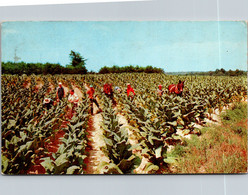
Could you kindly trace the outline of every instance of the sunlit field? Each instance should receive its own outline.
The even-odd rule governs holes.
[[[245,76],[236,77],[224,76],[171,76],[164,74],[128,73],[116,74],[61,75],[34,75],[28,76],[2,75],[1,87],[2,99],[2,174],[171,174],[194,173],[243,173],[247,171],[247,82]],[[111,83],[114,89],[117,85],[122,91],[114,91],[115,105],[103,92],[104,83]],[[68,101],[69,89],[73,89],[79,98],[79,105],[72,111]],[[180,81],[184,81],[184,87],[181,95],[169,92],[168,88],[169,84],[176,84]],[[102,111],[91,103],[86,92],[90,85],[94,87],[97,101]],[[56,90],[60,81],[63,85],[66,96],[60,101],[56,101]],[[47,96],[55,102],[51,109],[45,110],[43,106],[43,101]],[[131,85],[135,92],[134,96],[126,97],[127,82]],[[164,92],[161,96],[157,94],[159,84]],[[93,105],[93,115],[89,112]]]

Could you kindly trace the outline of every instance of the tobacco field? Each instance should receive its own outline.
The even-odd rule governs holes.
[[[1,86],[2,101],[1,150],[2,173],[11,175],[44,174],[174,174],[178,171],[173,171],[173,167],[177,165],[177,159],[170,156],[170,152],[179,145],[184,148],[186,139],[190,139],[192,135],[201,137],[201,128],[213,123],[218,124],[216,116],[228,109],[232,103],[246,101],[247,95],[247,77],[211,76],[173,76],[162,74],[130,73],[121,74],[63,75],[34,75],[28,76],[2,75]],[[62,101],[57,102],[46,114],[42,105],[44,98],[49,97],[56,101],[56,89],[61,81],[67,95]],[[89,114],[91,104],[86,93],[90,85],[94,86],[97,100],[103,112],[98,112],[94,104],[94,115]],[[72,116],[69,115],[68,98],[69,89],[73,89],[79,97],[79,104]],[[103,92],[104,83],[110,83],[121,88],[121,93],[114,91],[115,106]],[[185,81],[182,97],[169,93],[168,86],[172,84],[177,84],[179,80]],[[126,83],[130,83],[136,94],[133,98],[127,97],[126,90]],[[164,92],[161,97],[157,95],[157,90],[160,83],[163,87]]]

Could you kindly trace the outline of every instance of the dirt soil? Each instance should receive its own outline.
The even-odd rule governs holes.
[[[88,131],[87,139],[88,137],[88,145],[86,149],[87,153],[88,151],[88,156],[85,160],[86,165],[87,164],[85,171],[86,174],[101,174],[103,173],[97,171],[97,168],[100,163],[101,162],[105,161],[106,162],[110,162],[109,158],[105,155],[101,149],[102,148],[106,146],[103,137],[103,130],[101,127],[103,119],[101,113],[98,113],[98,109],[96,105],[94,103],[93,105],[93,113],[94,115],[90,117],[90,120],[88,126],[87,133]],[[85,83],[85,87],[87,91],[89,88]],[[99,102],[99,99],[96,100]]]

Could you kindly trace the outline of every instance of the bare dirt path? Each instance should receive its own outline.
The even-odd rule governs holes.
[[[103,130],[101,126],[103,119],[101,113],[97,113],[98,109],[93,103],[93,111],[94,115],[90,117],[88,125],[87,133],[89,134],[87,135],[88,141],[88,145],[86,149],[87,153],[88,151],[88,156],[85,160],[86,166],[85,173],[88,174],[101,174],[103,173],[97,171],[98,166],[102,161],[109,162],[109,158],[105,156],[105,155],[101,149],[102,148],[106,146],[103,137]],[[85,87],[87,91],[89,88],[85,83]],[[99,102],[99,98],[97,101]]]
[[[101,134],[100,124],[102,120],[102,118],[101,114],[97,114],[93,116],[90,116],[88,123],[87,134],[88,143],[86,148],[86,152],[88,155],[84,162],[85,162],[86,166],[85,170],[84,170],[86,174],[95,174],[97,171],[97,166],[99,165],[100,161],[97,160],[103,157],[103,155],[100,151],[99,153],[101,145],[99,145],[99,137]],[[79,88],[75,83],[72,83],[72,87],[73,87],[75,93],[78,95],[79,99],[79,103],[83,100],[81,99],[85,97],[82,92]],[[96,111],[96,108],[93,110]],[[89,89],[87,88],[86,88],[87,90]]]
[[[104,147],[105,147],[105,143],[103,139],[103,131],[101,127],[102,119],[102,118],[101,114],[97,114],[91,117],[90,118],[88,128],[87,130],[88,134],[87,136],[88,140],[88,145],[86,149],[86,152],[88,152],[88,156],[85,160],[86,166],[85,173],[88,174],[101,174],[101,172],[99,172],[98,173],[97,168],[102,161],[109,162],[109,160],[102,151],[101,148]]]

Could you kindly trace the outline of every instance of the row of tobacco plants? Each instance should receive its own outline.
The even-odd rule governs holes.
[[[169,173],[168,164],[175,162],[167,155],[169,146],[178,144],[183,145],[183,140],[178,133],[179,129],[184,135],[191,134],[201,134],[200,130],[195,127],[196,124],[203,125],[206,123],[205,118],[213,120],[212,115],[218,109],[219,113],[233,102],[238,102],[245,99],[247,95],[247,89],[245,77],[221,77],[199,76],[167,76],[163,74],[131,74],[115,74],[91,76],[87,78],[99,88],[105,83],[112,83],[114,88],[116,85],[122,89],[122,93],[115,93],[115,98],[118,103],[118,111],[127,118],[138,143],[134,149],[141,152],[142,157],[148,159],[150,167],[146,173],[159,173],[163,170]],[[179,80],[185,81],[185,88],[182,96],[177,96],[174,94],[170,94],[167,88],[171,84],[177,84]],[[133,98],[127,98],[126,91],[126,84],[130,82],[136,94]],[[164,93],[160,98],[156,93],[159,83],[163,86]],[[113,119],[110,123],[114,124]]]
[[[85,149],[87,142],[85,129],[87,128],[89,103],[86,98],[81,98],[84,99],[76,110],[77,114],[72,117],[68,117],[68,103],[66,98],[55,105],[46,113],[42,105],[44,97],[49,97],[56,100],[56,92],[55,87],[51,88],[51,85],[56,87],[61,80],[68,88],[73,88],[71,83],[72,79],[76,83],[80,82],[78,79],[74,80],[73,77],[58,76],[54,77],[48,76],[16,76],[4,75],[2,78],[2,137],[2,146],[1,150],[2,160],[2,174],[29,174],[31,169],[38,164],[41,164],[47,174],[75,174],[82,173],[84,167]],[[58,141],[59,147],[57,151],[49,151],[48,145],[53,141],[55,136],[59,131],[63,131],[63,135]],[[41,84],[41,88],[37,87]],[[77,84],[81,85],[82,83]]]

